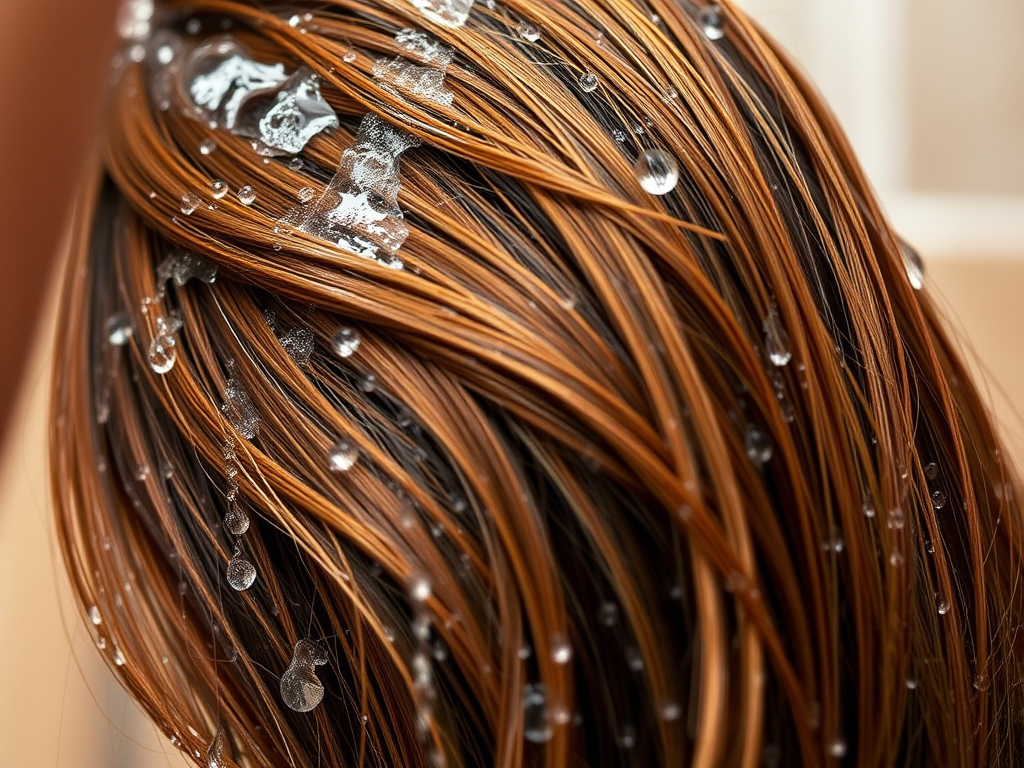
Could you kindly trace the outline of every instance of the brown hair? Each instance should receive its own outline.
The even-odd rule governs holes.
[[[157,96],[155,59],[124,65],[113,88],[100,169],[83,195],[61,319],[51,450],[60,539],[76,593],[119,677],[175,744],[215,766],[222,750],[240,765],[572,766],[657,765],[1011,765],[1021,752],[1019,486],[979,397],[918,280],[914,252],[896,239],[829,110],[781,52],[730,2],[714,8],[680,0],[476,3],[463,26],[447,26],[402,0],[293,3],[282,16],[242,1],[168,2],[159,26],[207,39],[226,30],[257,60],[313,69],[341,127],[315,136],[297,159],[259,156],[248,138],[196,119],[180,90]],[[404,270],[352,253],[287,222],[300,189],[326,185],[369,112],[421,142],[402,156],[400,206],[409,235],[398,251]],[[416,27],[455,52],[443,78],[449,105],[385,87],[371,75],[374,59],[402,54],[394,33]],[[679,163],[679,184],[666,194],[649,194],[635,168],[654,149]],[[255,201],[212,195],[211,179],[254,188]],[[250,562],[257,578],[246,590],[231,589],[226,571]],[[296,712],[281,681],[295,670],[306,675]]]

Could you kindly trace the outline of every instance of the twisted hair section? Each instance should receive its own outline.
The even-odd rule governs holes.
[[[61,548],[84,616],[119,677],[172,742],[208,766],[518,766],[1011,765],[1022,745],[1019,483],[980,398],[929,297],[907,278],[915,255],[893,232],[833,117],[788,57],[732,3],[513,0],[504,4],[390,0],[276,4],[192,0],[157,5],[153,36],[116,71],[99,160],[81,200],[63,300],[53,393],[52,470]],[[320,129],[285,150],[245,112],[314,104]],[[233,104],[197,109],[197,78],[212,82],[228,63],[224,92],[245,93]]]

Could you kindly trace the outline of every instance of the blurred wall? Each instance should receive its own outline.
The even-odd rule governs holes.
[[[951,0],[749,0],[740,3],[788,46],[826,94],[837,111],[898,229],[923,252],[929,277],[928,290],[941,301],[979,371],[985,371],[994,408],[1021,461],[1024,432],[1016,409],[1024,400],[1024,352],[1020,298],[1024,293],[1024,104],[1024,48],[1018,44],[1024,18],[1021,0],[973,0],[970,6]],[[59,564],[55,560],[46,489],[44,420],[51,327],[35,343],[35,361],[25,376],[22,403],[0,460],[0,747],[4,765],[55,768],[147,768],[181,763],[121,692],[104,667],[86,629],[68,603]]]

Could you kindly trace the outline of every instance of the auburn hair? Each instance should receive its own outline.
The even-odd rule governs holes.
[[[82,612],[118,677],[172,742],[207,766],[542,766],[1013,765],[1024,751],[1020,485],[985,407],[927,292],[916,253],[895,234],[825,103],[777,45],[731,2],[710,6],[683,0],[347,0],[269,4],[232,0],[158,2],[150,34],[127,49],[113,83],[98,161],[81,197],[62,305],[54,382],[51,455],[59,541]],[[336,119],[296,151],[269,151],[256,130],[195,109],[183,60],[205,44],[286,73],[307,73]],[[374,199],[388,231],[360,253],[309,226],[309,197],[330,189],[349,148],[388,136],[405,142],[391,157],[391,191]],[[401,67],[408,29],[447,53],[417,85],[388,80],[377,67]]]

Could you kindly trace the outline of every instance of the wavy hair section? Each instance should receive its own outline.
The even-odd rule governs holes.
[[[604,0],[457,4],[354,0],[269,6],[220,0],[160,4],[147,60],[123,66],[113,87],[100,162],[82,197],[64,295],[54,384],[51,456],[58,534],[82,612],[119,677],[176,745],[210,766],[537,766],[1012,765],[1022,742],[1019,480],[930,298],[907,280],[908,247],[894,234],[830,112],[786,55],[731,3]],[[254,149],[252,137],[197,117],[170,59],[225,33],[260,63],[316,75],[300,85],[338,115],[295,156]],[[341,247],[290,215],[314,193],[363,194],[353,175],[336,182],[346,152],[367,138],[366,118],[410,138],[395,166],[397,186],[386,243],[400,263]],[[635,169],[653,149],[675,160],[679,180],[667,194],[651,195]],[[448,50],[435,74],[404,68],[410,29]]]

